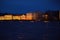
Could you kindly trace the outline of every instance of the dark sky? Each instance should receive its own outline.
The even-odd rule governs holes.
[[[54,10],[60,10],[60,4],[59,6],[60,2],[59,0],[0,0],[0,12],[6,13],[4,12],[13,13],[22,13],[34,11],[41,10],[41,11]]]

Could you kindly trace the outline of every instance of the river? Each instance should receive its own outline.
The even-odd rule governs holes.
[[[0,40],[60,40],[59,36],[60,38],[60,25],[59,24],[60,22],[47,22],[47,23],[40,21],[41,22],[37,22],[23,21],[0,21]]]

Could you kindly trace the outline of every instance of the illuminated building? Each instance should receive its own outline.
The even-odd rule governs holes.
[[[48,14],[45,14],[44,16],[47,21],[48,19]]]
[[[20,16],[20,20],[26,20],[26,16],[24,14]]]
[[[48,16],[49,18],[48,14],[43,14],[42,16],[43,20],[42,18],[43,21],[48,21]]]
[[[35,13],[33,13],[33,20],[37,20],[38,15]]]
[[[31,17],[33,17],[32,13],[27,13],[26,16],[26,20],[32,20],[33,18]]]
[[[58,21],[59,17],[59,11],[58,10],[56,11],[46,11],[45,14],[48,14],[48,20],[51,21]],[[45,18],[46,18],[46,17],[45,16]]]
[[[33,20],[38,21],[42,20],[41,19],[41,12],[37,12],[39,11],[31,13],[33,14]]]
[[[4,16],[0,16],[0,20],[4,20]]]
[[[4,20],[12,20],[12,15],[4,15]]]
[[[30,12],[25,14],[21,14],[17,15],[11,14],[0,15],[0,20],[22,20],[25,21],[23,20],[28,21],[57,21],[59,19],[60,21],[60,11],[48,11],[43,14],[44,13],[40,12],[36,11],[38,12]]]
[[[16,17],[14,14],[13,19],[14,20],[20,20],[20,16],[16,15]]]
[[[2,16],[0,16],[0,20],[30,20],[31,21],[41,19],[39,18],[40,14],[35,12],[31,13],[33,12],[28,12],[30,13],[26,13],[24,16],[24,14],[20,15],[15,15],[9,14],[11,15],[7,14]]]

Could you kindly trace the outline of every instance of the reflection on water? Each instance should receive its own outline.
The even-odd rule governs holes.
[[[60,30],[60,28],[59,25],[60,27],[59,22],[47,22],[47,23],[40,21],[42,22],[36,22],[30,21],[32,22],[24,21],[25,22],[21,21],[3,21],[5,22],[1,21],[0,24],[0,33],[1,31],[0,35],[1,39],[4,40],[58,40],[60,36],[60,34],[59,36],[60,32],[59,33]]]

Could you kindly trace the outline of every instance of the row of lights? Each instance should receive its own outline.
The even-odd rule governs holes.
[[[22,14],[24,15],[13,15],[15,16],[11,15],[8,15],[0,16],[0,20],[33,20],[33,16],[32,13],[27,13],[26,15]]]

